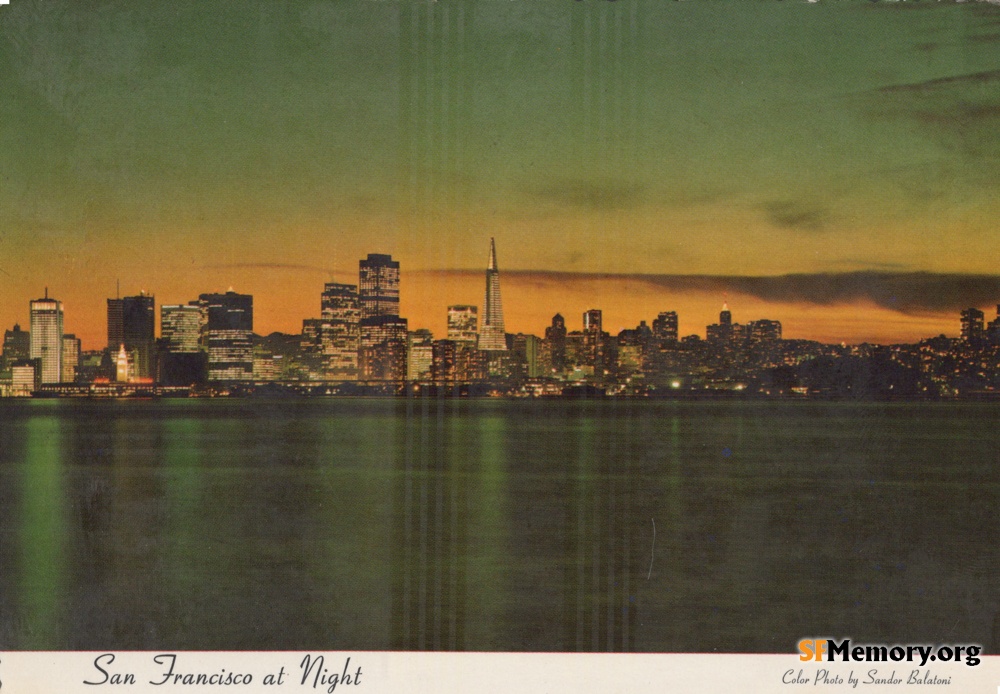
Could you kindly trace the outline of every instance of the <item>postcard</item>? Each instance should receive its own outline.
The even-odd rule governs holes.
[[[970,692],[1000,686],[999,434],[1000,280],[994,256],[1000,212],[1000,6],[995,2],[816,0],[266,0],[147,3],[11,0],[0,5],[0,689],[12,692],[231,688],[382,691],[792,691],[815,687],[883,691],[926,685]]]

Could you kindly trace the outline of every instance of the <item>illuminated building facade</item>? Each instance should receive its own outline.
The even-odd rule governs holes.
[[[11,390],[10,394],[14,396],[28,396],[37,389],[41,385],[38,368],[39,360],[32,360],[18,360],[12,363],[11,368]]]
[[[430,330],[420,329],[409,333],[408,359],[407,366],[407,379],[413,381],[424,381],[430,379],[433,359],[433,336]]]
[[[320,352],[324,362],[325,377],[332,380],[356,380],[359,374],[360,326],[361,313],[358,289],[356,285],[333,283],[326,283],[321,300],[321,329],[319,337]],[[396,305],[398,311],[398,282],[396,292]],[[396,270],[398,278],[398,263],[396,263]]]
[[[3,364],[9,365],[15,361],[30,359],[30,332],[21,330],[20,324],[15,324],[12,330],[5,331],[2,355]]]
[[[123,322],[123,302],[121,297],[107,300],[107,347],[111,354],[117,354],[117,352],[124,341]]]
[[[652,321],[652,330],[653,338],[656,342],[661,344],[671,342],[677,342],[679,338],[678,321],[678,316],[676,312],[672,311],[658,313],[657,318]]]
[[[253,297],[229,291],[224,294],[202,294],[199,299],[207,313],[206,331],[208,346],[208,381],[225,381],[250,380],[253,376]]]
[[[745,329],[745,333],[751,342],[774,342],[782,339],[782,327],[780,321],[765,319],[759,319],[759,320],[748,322]]]
[[[454,305],[448,307],[447,322],[447,339],[467,346],[476,347],[478,339],[478,307],[471,305]]]
[[[365,380],[388,381],[402,381],[406,379],[407,369],[408,325],[406,319],[399,317],[400,265],[398,261],[393,261],[390,255],[369,254],[366,259],[359,261],[360,344],[358,363],[361,378]]]
[[[153,374],[153,361],[155,337],[155,304],[154,297],[143,292],[139,295],[121,298],[122,324],[122,342],[131,356],[134,367],[133,378],[151,378]]]
[[[197,353],[200,349],[200,338],[202,327],[202,313],[199,307],[195,305],[188,304],[184,305],[161,305],[161,337],[168,352],[176,354],[181,353]]]
[[[81,341],[72,334],[63,335],[63,365],[62,382],[72,383],[76,380],[79,365],[81,349]]]
[[[981,341],[985,335],[984,324],[985,317],[984,312],[976,308],[968,308],[961,311],[961,339],[967,342],[973,343]]]
[[[30,301],[30,359],[40,359],[40,384],[54,384],[62,382],[63,348],[63,308],[61,302],[48,298],[46,290],[45,298]]]
[[[503,351],[507,349],[500,288],[500,280],[496,256],[495,240],[491,237],[490,246],[490,252],[486,277],[485,308],[479,336],[478,346],[480,350],[491,351]]]
[[[400,265],[398,261],[393,261],[391,255],[379,254],[369,254],[366,259],[359,261],[359,287],[360,319],[399,315],[400,277]]]
[[[367,381],[405,381],[407,374],[408,325],[406,319],[398,316],[379,316],[362,320],[361,345],[359,360],[361,378]]]
[[[565,370],[566,360],[566,351],[567,331],[564,317],[557,313],[553,318],[550,326],[546,328],[543,346],[543,361],[549,370],[555,374],[560,374]]]

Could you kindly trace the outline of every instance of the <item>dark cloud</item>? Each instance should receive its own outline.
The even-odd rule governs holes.
[[[842,258],[827,261],[827,264],[832,267],[848,267],[852,268],[856,271],[903,271],[911,269],[912,266],[902,263],[873,261],[869,259],[855,258]]]
[[[885,94],[908,93],[925,93],[950,87],[968,85],[982,85],[1000,81],[1000,70],[994,70],[937,78],[920,82],[880,86],[874,91]]]
[[[956,311],[969,306],[986,306],[1000,301],[1000,275],[972,275],[906,272],[858,271],[841,273],[797,274],[769,277],[713,277],[711,283],[720,288],[753,296],[770,301],[798,301],[820,305],[828,305],[866,301],[883,308],[908,313]]]
[[[580,180],[565,180],[535,188],[526,189],[527,193],[542,200],[569,207],[576,207],[591,211],[611,211],[633,208],[642,203],[643,187],[637,184],[613,182],[595,182]]]
[[[825,227],[829,219],[829,212],[822,208],[793,201],[772,201],[762,205],[771,223],[780,227],[813,231],[820,231]]]
[[[1000,33],[991,33],[987,34],[975,35],[968,37],[969,41],[977,43],[993,43],[1000,42]]]
[[[960,128],[1000,118],[1000,104],[988,103],[971,103],[961,102],[938,110],[928,109],[914,109],[909,113],[913,118],[926,125],[953,128]]]
[[[824,306],[868,302],[883,308],[907,314],[953,312],[968,307],[984,307],[1000,303],[1000,275],[982,275],[918,272],[856,271],[852,272],[796,274],[772,276],[676,275],[556,272],[524,270],[505,271],[503,275],[515,282],[539,286],[546,284],[606,281],[637,282],[671,292],[710,292],[748,295],[770,302],[799,302]],[[478,270],[440,271],[440,273],[478,278],[483,272]]]
[[[860,96],[863,108],[874,118],[909,121],[918,125],[927,137],[946,150],[960,156],[963,164],[972,163],[977,166],[957,172],[962,183],[994,186],[999,178],[993,163],[1000,154],[1000,144],[995,135],[1000,122],[1000,70],[995,70],[940,78],[914,83],[884,86]]]

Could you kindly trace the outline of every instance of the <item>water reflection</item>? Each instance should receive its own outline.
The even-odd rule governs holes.
[[[21,623],[24,629],[18,647],[26,649],[42,649],[61,639],[61,620],[66,594],[66,558],[67,530],[62,452],[62,433],[59,419],[52,416],[31,417],[25,424],[25,458],[20,467],[21,486],[20,530],[18,541],[21,549],[19,586]]]
[[[988,412],[978,406],[931,407],[713,403],[412,400],[0,403],[0,648],[345,649],[783,651],[804,633],[862,635],[869,641],[962,640],[992,646],[997,629],[999,468],[1000,433],[979,423]]]

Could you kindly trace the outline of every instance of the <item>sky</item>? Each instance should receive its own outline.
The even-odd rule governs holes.
[[[358,261],[369,253],[389,253],[402,264],[401,314],[443,336],[448,304],[482,304],[490,237],[496,238],[507,330],[541,334],[557,311],[577,330],[584,310],[600,307],[612,333],[677,310],[682,334],[701,333],[727,301],[736,320],[781,319],[785,337],[840,342],[891,342],[959,332],[958,311],[976,305],[994,318],[1000,295],[997,253],[1000,183],[1000,5],[989,2],[709,0],[437,0],[202,0],[169,2],[14,0],[0,8],[0,326],[28,325],[28,302],[47,291],[65,304],[65,330],[81,336],[85,350],[104,347],[106,298],[149,291],[164,305],[231,288],[254,295],[256,333],[299,332],[305,318],[317,317],[324,281],[357,282]]]

